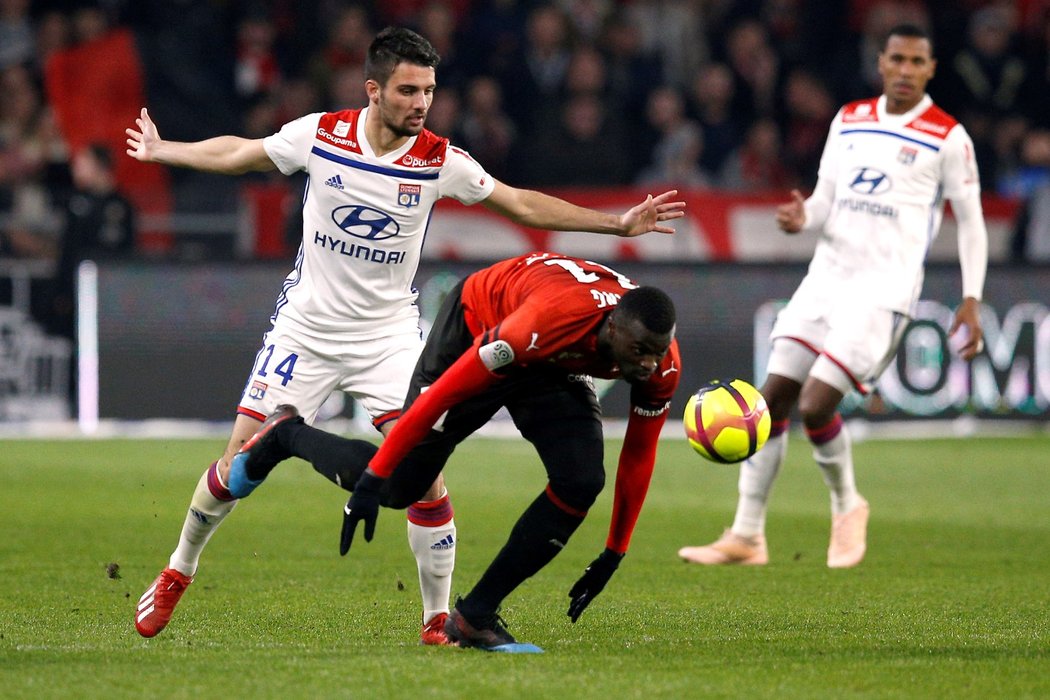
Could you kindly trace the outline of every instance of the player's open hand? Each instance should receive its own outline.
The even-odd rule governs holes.
[[[779,228],[783,231],[789,233],[796,233],[800,231],[805,223],[804,198],[799,190],[791,190],[792,201],[778,206],[776,212],[776,221]]]
[[[127,154],[139,161],[148,162],[153,159],[153,148],[160,140],[156,126],[148,115],[146,108],[141,108],[140,117],[136,119],[137,130],[130,128],[126,129],[128,150]]]
[[[671,190],[655,197],[649,195],[645,201],[629,210],[621,216],[621,235],[625,237],[632,237],[651,232],[655,232],[671,234],[676,233],[674,228],[659,223],[683,217],[686,204],[684,201],[669,201],[678,194],[678,190]]]
[[[366,470],[359,478],[355,485],[351,496],[344,508],[344,516],[341,533],[340,548],[340,554],[345,556],[350,549],[359,521],[364,523],[364,537],[366,542],[370,542],[373,538],[381,501],[381,489],[385,479],[379,477]]]
[[[617,569],[624,555],[610,549],[606,549],[586,568],[584,573],[569,591],[570,603],[567,613],[574,624],[590,603],[603,589]]]

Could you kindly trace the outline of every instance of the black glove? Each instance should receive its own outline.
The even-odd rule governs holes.
[[[586,568],[584,573],[568,592],[571,600],[567,613],[574,624],[590,603],[603,589],[617,569],[624,555],[610,549],[606,549]]]
[[[340,554],[345,555],[349,550],[359,521],[363,521],[365,525],[364,536],[366,542],[370,542],[373,537],[380,506],[381,496],[380,492],[385,479],[377,476],[366,470],[361,475],[355,485],[352,494],[344,508],[344,517],[342,527],[340,545]]]

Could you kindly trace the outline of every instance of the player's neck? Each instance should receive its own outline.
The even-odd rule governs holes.
[[[885,109],[887,114],[896,115],[902,115],[914,109],[922,100],[923,96],[921,96],[917,99],[913,100],[895,100],[887,95],[885,103]]]
[[[411,137],[397,134],[385,126],[376,110],[370,109],[366,117],[364,127],[365,136],[375,155],[380,157],[401,148]]]

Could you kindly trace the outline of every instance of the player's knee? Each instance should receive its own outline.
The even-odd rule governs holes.
[[[799,399],[798,406],[800,415],[805,426],[812,429],[823,427],[831,421],[837,409],[837,402],[833,403],[826,401],[821,397],[803,392]]]
[[[585,511],[591,507],[605,486],[605,476],[604,469],[598,469],[574,474],[570,477],[551,479],[550,488],[554,495],[567,505],[574,509]]]

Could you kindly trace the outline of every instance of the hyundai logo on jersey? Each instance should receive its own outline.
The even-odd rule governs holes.
[[[857,168],[852,171],[853,178],[849,185],[850,189],[860,194],[872,195],[885,193],[891,189],[891,182],[889,176],[878,170],[866,167]]]
[[[383,240],[397,236],[401,227],[389,214],[373,208],[360,205],[345,205],[332,210],[332,219],[341,230],[354,237],[370,240]]]

